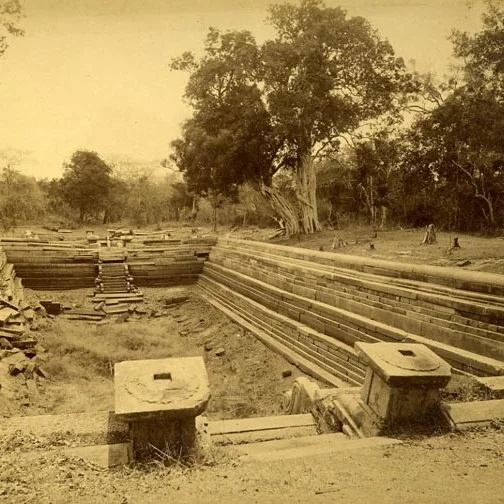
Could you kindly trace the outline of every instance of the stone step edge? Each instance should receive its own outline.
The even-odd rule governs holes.
[[[275,250],[290,257],[308,258],[313,262],[332,265],[339,264],[348,269],[366,272],[370,270],[382,272],[384,276],[390,276],[407,275],[428,276],[431,283],[464,290],[470,290],[457,286],[466,284],[487,289],[490,284],[495,292],[504,293],[504,276],[481,272],[460,271],[454,268],[449,269],[444,267],[404,263],[364,257],[318,251],[296,247],[292,247],[227,237],[219,238],[217,242],[242,245],[265,250]],[[493,294],[484,289],[482,293]],[[475,292],[482,292],[477,289],[469,289]],[[447,285],[448,280],[451,285]]]
[[[399,340],[406,342],[421,343],[429,347],[441,357],[448,361],[454,367],[473,374],[477,374],[480,376],[487,376],[504,375],[504,363],[500,361],[475,354],[474,353],[423,337],[407,333],[401,330],[400,332],[404,337]],[[472,373],[472,371],[478,371],[478,373]]]
[[[483,322],[477,322],[475,326],[468,323],[475,323],[475,320],[462,317],[453,314],[449,315],[433,308],[429,308],[399,300],[395,300],[389,297],[377,301],[372,299],[379,296],[354,288],[341,286],[340,288],[321,285],[299,278],[292,282],[289,289],[284,287],[289,284],[290,280],[287,274],[271,269],[266,271],[255,269],[249,264],[241,268],[237,261],[230,260],[228,265],[228,258],[213,257],[212,261],[206,263],[205,268],[209,269],[213,265],[219,265],[225,267],[232,266],[241,273],[247,275],[247,269],[249,274],[260,280],[265,281],[264,277],[268,277],[271,281],[271,285],[295,294],[340,308],[335,301],[330,301],[331,297],[338,298],[350,303],[358,303],[371,309],[378,308],[424,322],[431,323],[442,328],[465,333],[499,343],[504,344],[504,330],[499,332],[494,328],[482,327],[490,325]],[[306,291],[318,291],[313,295],[308,295]]]
[[[233,320],[253,334],[263,343],[269,348],[285,357],[285,359],[306,373],[332,386],[339,387],[347,387],[348,383],[332,375],[307,359],[302,357],[279,342],[254,325],[248,322],[237,314],[226,307],[221,303],[205,292],[203,296],[209,303],[224,313]]]
[[[382,337],[378,338],[382,340],[385,335],[399,341],[411,340],[413,338],[421,338],[425,341],[429,341],[433,344],[443,345],[446,347],[456,348],[461,351],[479,357],[477,361],[486,367],[482,370],[491,374],[502,374],[497,370],[501,369],[504,375],[504,362],[494,358],[488,357],[439,341],[434,340],[421,335],[418,335],[362,315],[353,313],[346,310],[309,299],[311,307],[320,306],[330,308],[329,311],[324,308],[323,313],[330,313],[332,316],[326,315],[330,320],[339,315],[346,321],[351,321],[365,329],[372,326],[375,332]],[[211,264],[209,274],[212,267],[217,270],[217,274],[230,277],[230,281],[236,283],[239,279],[252,285],[258,287],[254,290],[263,290],[267,293],[270,292],[279,299],[288,302],[290,297],[293,301],[297,309],[301,309],[298,305],[307,299],[296,294],[290,293],[266,283],[216,264]],[[488,370],[488,363],[493,367]],[[472,335],[477,341],[478,337]],[[321,310],[313,310],[318,313]],[[297,299],[300,303],[295,303]]]
[[[352,311],[350,306],[344,307],[309,298],[295,292],[286,291],[274,285],[215,263],[208,263],[206,267],[207,275],[214,277],[220,277],[222,282],[249,284],[251,293],[250,297],[254,297],[252,293],[264,292],[265,297],[275,300],[279,306],[278,311],[285,303],[290,304],[307,317],[306,311],[314,312],[308,316],[319,319],[323,317],[332,320],[344,320],[350,324],[353,320],[361,321],[358,325],[364,328],[366,332],[370,328],[369,324],[365,324],[361,319],[367,319],[373,322],[373,330],[382,335],[390,336],[391,332],[385,333],[384,325],[396,331],[397,335],[392,335],[394,339],[402,339],[410,333],[455,346],[480,355],[499,360],[499,355],[504,356],[504,343],[499,341],[459,330],[436,325],[435,321],[423,321],[381,308],[371,307],[365,303],[350,300],[347,304],[356,306]],[[437,338],[430,338],[431,333],[440,336]],[[309,300],[309,306],[302,302],[302,300]]]
[[[312,268],[318,271],[344,275],[348,278],[362,279],[363,278],[372,281],[378,278],[381,283],[402,288],[416,290],[422,290],[427,293],[442,294],[452,297],[458,297],[472,301],[476,300],[484,304],[495,303],[497,307],[504,307],[504,298],[500,295],[493,295],[432,283],[427,281],[407,279],[399,277],[386,276],[343,267],[334,266],[305,259],[294,258],[287,255],[247,248],[242,245],[238,246],[220,243],[216,245],[212,248],[212,252],[222,250],[231,251],[242,254],[251,254],[258,255],[262,258],[272,260],[277,260],[285,264],[303,265],[310,264]]]
[[[427,281],[423,282],[410,280],[414,285],[399,284],[403,279],[348,269],[333,267],[303,259],[292,259],[286,255],[264,254],[259,254],[261,258],[271,262],[276,262],[291,268],[296,265],[318,273],[318,276],[336,275],[342,283],[348,283],[352,285],[359,283],[365,283],[371,285],[367,288],[372,289],[374,284],[385,288],[384,292],[397,290],[404,293],[406,298],[408,293],[416,299],[432,302],[434,297],[441,306],[453,306],[460,310],[466,307],[476,307],[484,313],[492,310],[501,315],[504,311],[504,299],[500,296],[486,296],[479,293],[474,300],[471,295],[472,291],[464,291],[460,289],[445,287],[444,292],[434,291],[431,286],[437,286],[437,284],[431,284]],[[239,249],[230,249],[235,253],[246,255],[257,254],[257,250]],[[500,304],[493,306],[489,306],[488,302],[489,298]],[[213,250],[214,254],[219,251],[219,245]],[[221,250],[227,250],[224,246]],[[345,278],[348,282],[342,282]],[[461,292],[466,295],[460,296]]]
[[[361,360],[354,348],[334,337],[328,336],[300,322],[294,320],[285,315],[278,313],[243,295],[235,292],[230,288],[208,277],[201,277],[198,285],[211,293],[217,300],[249,322],[259,327],[276,339],[280,338],[280,342],[302,355],[309,355],[309,360],[321,360],[317,364],[324,368],[328,363],[322,364],[324,360],[330,359],[331,372],[338,374],[342,367],[345,381],[355,375],[356,380],[351,380],[360,384],[364,378],[367,366]],[[258,311],[261,315],[255,315],[251,314],[251,308]],[[230,295],[239,298],[232,301],[228,299]]]
[[[474,323],[478,332],[487,332],[491,335],[479,335],[500,341],[504,341],[504,335],[494,323],[482,321],[478,318],[470,317],[468,310],[478,308],[476,315],[489,318],[489,306],[475,304],[473,300],[462,300],[459,306],[453,298],[435,293],[428,294],[407,288],[391,288],[383,280],[383,276],[378,284],[376,277],[368,280],[362,278],[366,274],[348,275],[346,271],[339,274],[329,270],[325,271],[321,267],[313,268],[311,263],[304,261],[296,261],[300,268],[310,273],[309,280],[295,280],[291,283],[310,289],[314,289],[325,286],[317,283],[317,278],[324,278],[336,284],[330,289],[338,293],[342,292],[351,297],[357,295],[358,292],[363,293],[370,299],[374,297],[383,297],[399,305],[406,305],[418,308],[412,311],[422,313],[426,310],[433,313],[431,317],[444,319],[449,311],[449,320],[458,325],[471,327]],[[214,264],[238,263],[242,266],[241,270],[254,269],[252,262],[256,262],[268,269],[280,283],[284,279],[289,283],[289,277],[296,276],[296,266],[292,262],[282,261],[281,256],[263,255],[259,261],[255,255],[252,259],[249,251],[232,249],[230,254],[228,249],[218,248],[212,251],[211,259],[205,265]],[[244,257],[249,259],[245,265],[240,259]],[[345,282],[349,277],[352,282]],[[504,298],[499,299],[504,303]],[[299,277],[299,267],[297,271]]]

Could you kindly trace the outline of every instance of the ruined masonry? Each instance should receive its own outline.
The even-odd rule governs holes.
[[[383,434],[387,428],[439,414],[451,426],[502,416],[503,401],[481,401],[476,412],[470,404],[440,406],[440,391],[455,372],[476,379],[499,392],[504,374],[504,276],[365,258],[229,238],[174,240],[167,237],[151,239],[129,233],[118,248],[94,235],[88,242],[57,243],[41,240],[1,239],[0,263],[5,293],[0,302],[0,329],[12,335],[17,330],[8,326],[28,319],[29,311],[15,304],[16,271],[28,287],[48,289],[95,287],[94,300],[105,314],[134,309],[134,303],[142,299],[137,286],[166,286],[196,283],[206,299],[270,347],[310,375],[330,385],[322,389],[305,378],[298,378],[292,390],[283,395],[286,416],[211,422],[197,419],[205,409],[210,396],[204,363],[192,358],[117,363],[115,371],[116,410],[114,416],[100,420],[100,425],[115,425],[126,443],[117,448],[117,460],[130,460],[132,439],[135,458],[141,458],[149,449],[191,452],[197,433],[221,444],[238,444],[243,457],[271,461],[281,449],[283,456],[334,449],[344,436],[360,439]],[[333,437],[313,436],[322,425]],[[296,432],[297,440],[282,439],[283,433],[289,438]]]

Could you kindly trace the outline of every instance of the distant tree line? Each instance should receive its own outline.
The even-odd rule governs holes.
[[[121,222],[139,226],[186,219],[190,221],[193,202],[193,196],[188,194],[186,184],[173,174],[168,174],[162,179],[154,177],[147,170],[141,170],[135,173],[121,170],[120,166],[105,162],[97,153],[92,151],[78,150],[64,166],[63,176],[58,179],[47,179],[37,180],[21,173],[10,165],[4,166],[0,174],[0,224],[5,230],[27,222],[53,222],[63,225],[99,223],[107,224]]]

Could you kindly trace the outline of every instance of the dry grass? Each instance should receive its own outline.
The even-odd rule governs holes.
[[[54,413],[75,412],[113,408],[113,369],[115,363],[127,360],[165,358],[175,356],[186,355],[187,350],[183,346],[178,338],[170,338],[170,331],[166,320],[137,321],[126,324],[110,324],[103,326],[95,326],[62,320],[57,320],[49,330],[44,332],[40,338],[41,344],[49,350],[49,357],[43,366],[50,374],[53,384],[46,398],[46,407]],[[73,395],[75,400],[68,401]]]
[[[282,414],[282,393],[291,388],[294,381],[302,372],[271,351],[259,341],[194,293],[186,303],[169,309],[162,317],[136,320],[123,323],[111,322],[105,325],[97,326],[83,322],[56,318],[50,326],[42,329],[37,336],[41,345],[48,349],[47,360],[42,366],[52,375],[40,400],[21,414],[55,414],[114,409],[113,367],[115,363],[126,360],[153,359],[202,355],[205,361],[212,395],[207,411],[210,418],[234,418]],[[156,298],[159,304],[165,290],[144,289],[150,307]],[[282,372],[286,369],[291,370],[292,376],[283,379]],[[73,301],[80,304],[78,292],[73,290]],[[225,350],[225,355],[215,355],[220,348]],[[82,291],[81,299],[87,294]]]
[[[59,378],[68,379],[93,375],[97,375],[109,378],[113,375],[113,364],[125,360],[163,358],[179,355],[183,350],[176,339],[170,339],[166,324],[159,320],[151,321],[136,321],[125,324],[109,324],[102,326],[95,326],[88,324],[73,323],[65,320],[58,320],[53,326],[51,331],[44,335],[41,343],[51,349],[51,358],[46,365],[50,373]]]

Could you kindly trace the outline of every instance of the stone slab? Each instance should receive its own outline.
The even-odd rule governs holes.
[[[445,410],[457,428],[464,428],[464,425],[471,424],[477,424],[488,423],[496,419],[504,419],[504,399],[498,399],[500,400],[478,401],[463,403],[451,403],[445,405]]]
[[[115,412],[118,418],[127,421],[139,421],[156,418],[173,419],[188,417],[195,417],[205,410],[210,398],[209,383],[203,357],[184,357],[178,358],[128,361],[116,363],[114,367],[115,387]]]
[[[357,342],[354,347],[362,355],[369,365],[388,385],[405,387],[426,386],[442,388],[447,385],[451,377],[451,367],[426,346],[413,343],[371,343]]]
[[[0,431],[5,435],[14,435],[18,430],[27,435],[33,435],[37,437],[47,437],[57,434],[65,434],[77,436],[82,443],[86,442],[100,444],[125,442],[129,440],[129,432],[128,425],[118,420],[113,412],[104,411],[97,412],[72,414],[25,416],[0,419]]]
[[[479,383],[492,394],[493,397],[497,399],[504,399],[504,376],[491,376],[489,377],[477,377],[476,380]]]
[[[211,440],[214,445],[219,445],[223,446],[230,445],[240,445],[248,443],[264,442],[272,440],[289,439],[299,437],[315,435],[317,434],[316,425],[310,426],[302,426],[277,429],[266,429],[243,432],[211,435]]]
[[[77,457],[103,468],[109,468],[123,465],[127,465],[133,462],[132,446],[131,443],[118,443],[120,444],[101,445],[97,445],[69,448],[64,450],[64,453],[70,456]]]
[[[294,427],[313,426],[317,426],[314,417],[309,412],[308,414],[286,415],[264,417],[221,420],[215,420],[209,421],[208,430],[211,435],[239,433],[262,430],[281,429]]]
[[[246,461],[258,460],[261,461],[284,460],[296,458],[301,458],[349,450],[360,450],[360,449],[381,447],[401,443],[401,441],[385,437],[373,437],[355,440],[347,438],[343,433],[333,433],[313,436],[308,436],[283,440],[268,441],[246,445],[238,446],[233,446],[233,450],[239,454],[241,460]]]
[[[204,288],[200,280],[199,286],[205,289],[210,295],[204,295],[204,299],[230,317],[234,321],[254,334],[258,339],[272,350],[286,358],[287,361],[292,363],[298,367],[304,372],[324,382],[337,387],[343,387],[348,385],[346,382],[323,369],[312,361],[300,355],[295,351],[287,347],[275,338],[271,336],[254,324],[250,323],[237,313],[223,304],[223,303],[213,297],[216,294],[209,289]],[[203,277],[203,281],[209,281],[209,279]],[[265,312],[268,309],[264,308]]]

